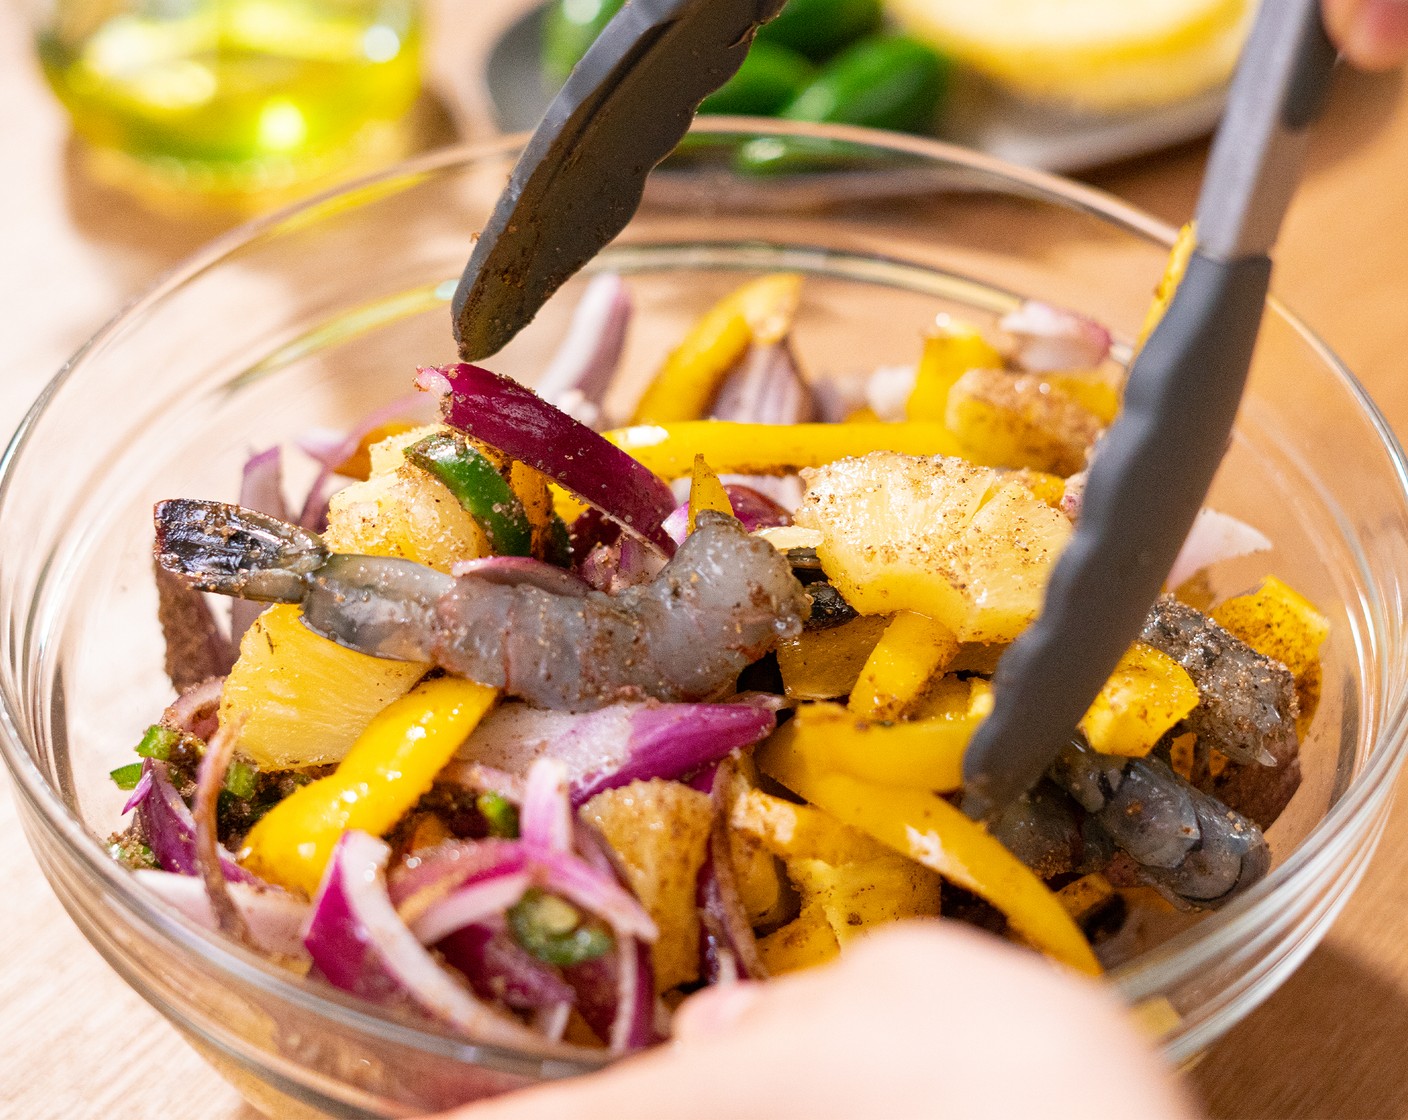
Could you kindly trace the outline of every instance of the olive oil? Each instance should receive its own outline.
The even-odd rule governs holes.
[[[317,176],[354,160],[357,151],[403,116],[418,94],[420,30],[418,0],[127,0],[60,0],[54,17],[40,33],[39,54],[51,84],[72,115],[75,131],[98,150],[125,154],[168,183],[216,191],[275,189]]]

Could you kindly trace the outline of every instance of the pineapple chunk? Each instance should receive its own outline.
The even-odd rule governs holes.
[[[1047,579],[1073,530],[1068,518],[1039,500],[1022,484],[1014,481],[1004,484],[976,515],[949,551],[951,578],[970,604],[965,621],[955,629],[960,641],[994,643],[1011,641],[1035,618],[1040,609]]]
[[[824,535],[817,552],[827,575],[851,605],[866,615],[910,610],[941,622],[962,642],[998,643],[1012,640],[1037,615],[1049,573],[1072,530],[1068,518],[1039,499],[1019,480],[1000,482],[996,471],[944,456],[923,458],[880,452],[804,472],[808,490],[795,521]]]
[[[823,909],[818,903],[804,908],[796,919],[758,941],[757,947],[760,959],[771,976],[823,964],[835,958],[839,952],[839,943]]]
[[[426,437],[450,430],[444,424],[432,423],[411,427],[404,427],[388,434],[368,447],[368,463],[367,478],[391,474],[406,464],[405,450]]]
[[[657,779],[602,792],[581,808],[583,819],[597,827],[621,859],[630,885],[660,930],[653,954],[657,993],[699,978],[700,926],[696,905],[697,878],[705,860],[712,821],[711,797],[680,783]]]
[[[239,657],[226,680],[219,717],[222,726],[240,725],[240,749],[265,770],[311,767],[339,761],[378,712],[408,691],[426,671],[422,664],[374,658],[345,648],[310,631],[301,622],[298,606],[277,604],[261,614],[242,637]]]
[[[455,562],[489,555],[489,544],[479,525],[442,483],[418,467],[405,463],[390,474],[375,474],[365,482],[355,483],[333,495],[330,504],[328,530],[324,535],[329,545],[337,552],[403,557],[447,573]]]
[[[885,853],[872,860],[836,866],[814,859],[795,860],[788,863],[788,872],[803,897],[803,912],[813,902],[821,907],[839,946],[843,949],[849,941],[874,926],[909,918],[938,916],[942,880],[932,870],[892,853]]]
[[[730,859],[741,904],[753,926],[774,926],[785,917],[792,901],[783,888],[780,865],[772,852],[758,838],[730,827],[726,832]],[[759,777],[750,756],[740,756],[735,761],[730,788],[725,792],[724,805],[734,805],[753,791]]]
[[[968,612],[964,598],[952,581],[944,555],[945,547],[958,538],[978,511],[996,477],[995,471],[958,459],[939,456],[924,458],[889,452],[875,452],[863,457],[839,460],[821,468],[802,471],[808,490],[793,519],[797,524],[822,531],[824,540],[816,549],[826,572],[846,600],[863,614],[885,614],[907,609],[936,619],[957,633]]]
[[[1084,468],[1087,452],[1103,428],[1100,419],[1044,376],[1032,374],[1015,375],[999,369],[972,369],[962,375],[949,390],[945,420],[970,458],[988,465],[1040,470],[1066,477]]]

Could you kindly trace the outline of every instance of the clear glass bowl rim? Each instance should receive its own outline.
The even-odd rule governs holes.
[[[450,1033],[393,1019],[367,1003],[324,986],[304,983],[242,947],[212,936],[139,889],[65,805],[24,748],[17,725],[19,698],[7,665],[0,665],[0,748],[18,790],[51,833],[142,927],[184,952],[194,954],[237,986],[244,984],[357,1032],[451,1059],[540,1076],[560,1076],[595,1069],[595,1064],[556,1060],[541,1054],[470,1043]],[[1408,694],[1379,697],[1379,743],[1364,768],[1295,850],[1268,877],[1233,903],[1109,975],[1123,996],[1134,1003],[1187,976],[1257,930],[1274,911],[1276,894],[1330,855],[1337,839],[1375,809],[1408,750]],[[305,226],[317,220],[320,210],[365,190],[377,197],[436,174],[449,174],[483,160],[501,158],[523,147],[527,133],[440,148],[243,224],[213,240],[129,302],[75,352],[38,395],[0,456],[0,510],[33,426],[59,388],[82,370],[88,357],[119,338],[125,328],[238,249],[291,225]],[[989,176],[1017,195],[1073,210],[1145,240],[1170,247],[1177,233],[1173,227],[1102,190],[933,139],[848,126],[818,125],[764,118],[716,117],[695,121],[696,133],[770,135],[838,140],[895,155],[926,159]],[[1318,356],[1367,421],[1390,459],[1400,492],[1408,496],[1408,460],[1389,424],[1360,382],[1317,334],[1272,295],[1267,304]]]

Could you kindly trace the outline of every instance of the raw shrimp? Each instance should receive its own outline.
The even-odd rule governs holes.
[[[809,605],[786,560],[766,542],[750,537],[733,517],[701,512],[697,528],[654,580],[612,596],[588,589],[579,594],[555,593],[527,583],[501,584],[478,575],[452,577],[404,560],[364,556],[332,556],[316,535],[255,512],[220,503],[174,500],[156,506],[157,560],[161,566],[199,589],[270,601],[303,602],[305,622],[317,632],[347,647],[377,656],[425,661],[547,708],[581,710],[624,699],[703,700],[725,693],[742,669],[800,630]]]
[[[1270,852],[1261,831],[1254,823],[1188,784],[1154,758],[1133,759],[1102,755],[1074,744],[1066,748],[1048,773],[1078,803],[1126,854],[1139,864],[1144,877],[1167,894],[1200,907],[1218,907],[1263,877],[1270,865]]]
[[[1141,634],[1142,640],[1177,660],[1192,678],[1201,699],[1186,721],[1186,729],[1237,762],[1270,765],[1297,754],[1296,718],[1298,713],[1294,679],[1285,666],[1259,653],[1205,615],[1167,595],[1151,609]]]

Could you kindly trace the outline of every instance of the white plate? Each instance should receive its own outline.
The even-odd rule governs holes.
[[[1216,125],[1226,100],[1226,86],[1159,109],[1111,115],[1085,114],[1031,104],[1005,95],[974,74],[959,71],[936,137],[974,148],[1015,163],[1063,174],[1150,152],[1205,135]],[[547,5],[541,5],[518,19],[497,40],[486,62],[483,78],[497,126],[504,132],[528,131],[535,127],[555,91],[539,66],[542,21]]]

